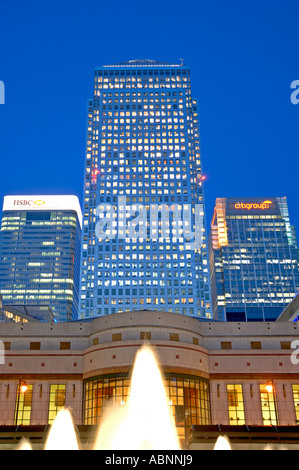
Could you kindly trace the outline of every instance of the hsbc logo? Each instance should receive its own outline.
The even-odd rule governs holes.
[[[45,203],[45,201],[41,200],[14,200],[14,206],[27,206],[31,207],[38,206],[43,206]]]
[[[34,201],[34,204],[37,206],[43,206],[45,203],[45,201],[41,200],[38,200]]]

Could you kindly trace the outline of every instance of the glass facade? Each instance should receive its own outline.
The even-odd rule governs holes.
[[[294,228],[290,223],[286,197],[269,199],[259,198],[238,198],[217,199],[209,239],[209,250],[212,294],[213,304],[213,315],[216,319],[232,321],[274,321],[294,297],[299,288],[299,259],[297,241]]]
[[[1,224],[0,237],[0,295],[2,295],[3,303],[11,306],[24,305],[45,305],[51,308],[57,321],[75,320],[78,316],[78,300],[80,265],[80,252],[81,230],[76,211],[60,210],[16,210],[4,210]]]
[[[8,306],[9,305],[2,306],[1,296],[0,299],[0,323],[11,322],[20,323],[44,321],[45,322],[51,321],[55,321],[55,318],[51,310],[48,306],[40,306],[36,305],[30,306],[20,305],[16,307]]]
[[[199,143],[198,101],[191,95],[190,68],[182,65],[173,65],[150,61],[132,61],[125,63],[100,67],[95,70],[94,98],[88,104],[87,142],[83,210],[83,236],[81,269],[80,314],[82,318],[141,309],[162,310],[199,317],[210,318],[212,313],[205,219],[203,180]],[[112,220],[106,238],[99,238],[96,233],[97,227],[108,206],[113,210],[112,218],[121,211],[125,212],[125,217]],[[203,220],[200,232],[202,243],[200,247],[192,246],[191,237],[184,236],[186,225],[196,234],[195,212],[198,206]],[[161,228],[161,217],[154,221],[150,219],[151,210],[165,210],[169,216],[164,234]],[[187,206],[191,208],[191,218],[182,225],[176,224],[174,211],[183,211]],[[142,213],[146,217],[138,220],[135,237],[128,237],[128,226],[133,216]]]
[[[199,377],[183,375],[166,374],[164,383],[169,402],[178,434],[180,439],[185,439],[186,435],[192,425],[200,424],[205,425],[211,424],[209,390],[209,383],[204,379]],[[110,375],[93,378],[86,380],[84,386],[84,424],[99,424],[105,408],[108,404],[123,405],[127,402],[128,397],[130,393],[130,382],[129,377],[123,374],[117,375]]]

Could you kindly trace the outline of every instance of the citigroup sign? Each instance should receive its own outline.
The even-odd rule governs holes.
[[[244,209],[248,210],[248,211],[253,209],[254,210],[260,209],[261,210],[269,209],[273,202],[269,200],[266,200],[260,203],[255,202],[247,203],[241,203],[239,202],[234,205],[235,209]]]

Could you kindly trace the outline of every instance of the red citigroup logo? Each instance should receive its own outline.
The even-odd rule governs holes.
[[[250,210],[255,209],[253,210],[260,209],[262,210],[269,209],[271,204],[274,202],[267,200],[261,203],[237,203],[234,205],[235,209],[245,209]]]

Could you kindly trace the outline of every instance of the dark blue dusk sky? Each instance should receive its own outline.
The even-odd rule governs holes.
[[[298,184],[299,166],[299,105],[293,105],[290,100],[292,80],[299,80],[299,0],[183,0],[153,0],[149,2],[129,0],[60,0],[26,1],[0,0],[0,79],[5,83],[6,103],[0,106],[0,206],[5,195],[14,194],[77,194],[82,201],[86,126],[87,99],[92,97],[94,68],[105,64],[134,59],[149,59],[179,63],[182,57],[191,68],[192,92],[199,101],[203,171],[207,174],[206,190],[207,219],[210,223],[215,197],[260,196],[264,197],[287,196],[291,219],[299,234]]]

